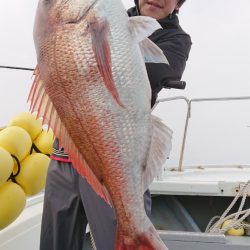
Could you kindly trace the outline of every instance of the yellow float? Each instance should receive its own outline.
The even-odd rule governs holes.
[[[25,206],[26,200],[26,195],[31,196],[37,194],[44,188],[50,159],[47,155],[51,154],[54,137],[52,130],[47,131],[43,131],[41,120],[37,120],[35,115],[28,112],[23,112],[12,119],[7,127],[0,129],[0,230],[12,223],[21,213]],[[31,155],[31,148],[37,148],[39,152],[38,154],[34,149]]]
[[[4,228],[14,221],[20,214],[23,210],[25,206],[26,202],[26,197],[24,192],[22,188],[18,185],[12,182],[6,182],[5,184],[0,187],[0,230]]]
[[[6,182],[13,170],[14,164],[13,158],[11,157],[10,153],[3,148],[0,147],[0,187]]]
[[[28,156],[21,162],[21,166],[19,174],[15,177],[16,182],[22,187],[25,193],[29,196],[34,195],[38,193],[44,188],[47,174],[47,170],[49,165],[50,159],[47,155],[40,153],[35,153]]]
[[[43,130],[40,134],[33,142],[33,143],[35,146],[41,153],[50,155],[52,152],[52,148],[54,137],[52,130],[51,129],[47,131]]]
[[[237,228],[230,228],[226,233],[227,235],[236,236],[243,236],[245,232],[243,227],[241,225],[240,227],[236,229]],[[222,227],[222,229],[227,227],[232,221],[233,220],[226,220],[222,225],[221,229]]]
[[[12,127],[7,127],[1,131],[0,132],[0,147],[4,148],[6,150],[11,154],[15,156],[19,161],[19,162],[23,160],[30,152],[32,144],[31,138],[27,131],[20,127],[14,126],[10,126]]]
[[[30,113],[31,112],[22,112],[16,116],[9,122],[9,126],[16,126],[20,127],[24,129],[28,132],[31,137],[32,141],[41,133],[42,129],[42,122],[40,119],[36,119],[36,117],[35,115]]]

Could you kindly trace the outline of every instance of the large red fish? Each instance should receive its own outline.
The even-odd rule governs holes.
[[[117,217],[117,228],[116,249],[149,249],[159,250],[167,249],[157,232],[145,213],[143,199],[143,193],[161,168],[169,153],[171,146],[171,131],[158,119],[152,116],[150,107],[151,91],[144,60],[157,62],[165,59],[162,53],[147,37],[155,30],[160,28],[159,24],[150,17],[140,17],[128,18],[122,3],[118,0],[39,0],[34,30],[34,38],[38,65],[35,73],[36,75],[29,97],[32,111],[38,111],[38,116],[43,118],[44,123],[48,123],[61,143],[69,154],[74,166],[82,177],[86,178],[98,195],[114,206]]]

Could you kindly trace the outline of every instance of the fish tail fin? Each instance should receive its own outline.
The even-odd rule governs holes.
[[[119,227],[117,228],[116,241],[115,250],[168,250],[168,249],[159,236],[157,231],[156,230],[152,225],[148,230],[138,235],[135,235],[135,237],[131,239],[131,238],[124,237],[119,229]]]

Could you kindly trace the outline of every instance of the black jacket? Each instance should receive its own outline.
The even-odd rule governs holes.
[[[176,14],[173,14],[163,19],[158,21],[163,29],[155,31],[149,38],[157,45],[161,48],[169,62],[170,65],[158,63],[146,63],[146,66],[152,90],[152,98],[151,105],[153,106],[157,98],[157,96],[160,91],[169,80],[180,80],[184,71],[190,50],[191,46],[191,39],[189,35],[183,31],[179,24],[178,18]],[[138,14],[137,0],[135,0],[136,6],[131,8],[127,11],[129,16],[137,16]]]

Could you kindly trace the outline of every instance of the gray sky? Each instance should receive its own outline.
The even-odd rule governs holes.
[[[183,29],[191,35],[193,43],[192,49],[183,78],[188,83],[185,91],[175,90],[163,90],[160,97],[170,97],[178,95],[184,95],[190,98],[203,97],[234,96],[250,96],[250,68],[250,32],[249,28],[250,20],[249,10],[250,6],[250,0],[188,0],[181,9],[179,16]],[[224,163],[228,159],[232,162],[250,163],[250,158],[245,147],[250,147],[250,102],[239,102],[231,104],[207,104],[195,106],[188,136],[188,147],[185,161],[189,164],[203,161],[210,162],[211,157]],[[36,61],[32,35],[33,23],[37,0],[16,0],[6,1],[0,0],[0,65],[7,65],[27,67],[35,67]],[[0,126],[4,126],[17,113],[28,109],[26,101],[31,82],[31,72],[20,72],[0,69]],[[185,117],[185,107],[183,103],[176,102],[172,104],[161,105],[156,111],[171,127],[174,131],[175,137],[172,161],[176,163],[178,159],[178,153]],[[134,0],[124,1],[126,7],[132,6]],[[223,155],[222,160],[217,152]],[[229,129],[233,124],[234,130]],[[230,146],[233,142],[234,147]]]

